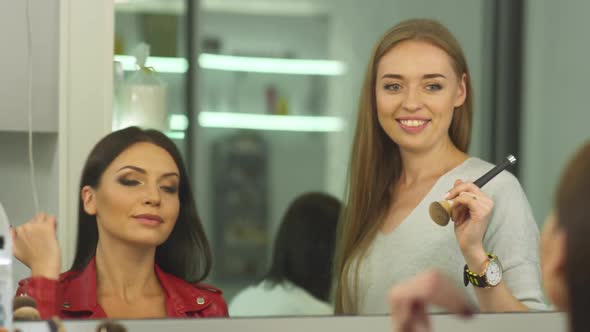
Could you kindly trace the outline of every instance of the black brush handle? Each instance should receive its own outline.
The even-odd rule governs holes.
[[[504,170],[508,167],[516,163],[516,158],[512,155],[508,155],[505,159],[489,171],[475,181],[473,182],[477,187],[481,188],[498,174]]]

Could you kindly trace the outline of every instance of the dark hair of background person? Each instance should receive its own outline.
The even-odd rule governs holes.
[[[130,127],[110,133],[98,142],[90,153],[83,169],[79,189],[79,193],[85,185],[98,190],[103,174],[110,164],[124,151],[133,145],[139,143],[151,143],[167,151],[175,162],[180,172],[179,194],[179,215],[176,223],[168,239],[156,248],[155,262],[163,270],[188,282],[195,283],[205,279],[210,272],[212,261],[210,247],[197,212],[193,194],[191,188],[188,175],[177,147],[167,136],[156,130],[144,130],[137,127]],[[80,195],[78,213],[78,231],[75,257],[71,270],[82,271],[95,254],[99,235],[95,216],[87,214],[84,209],[84,205]]]
[[[332,264],[335,247],[336,230],[341,208],[341,202],[334,197],[321,193],[308,193],[300,196],[291,203],[284,215],[275,240],[272,262],[265,279],[274,284],[287,280],[304,289],[319,300],[328,302],[331,289],[332,273]]]
[[[581,148],[569,163],[563,174],[557,190],[555,203],[557,219],[557,224],[565,230],[567,239],[566,250],[566,262],[565,271],[570,313],[570,331],[586,331],[590,326],[590,317],[587,312],[590,307],[590,289],[589,285],[590,277],[590,245],[588,239],[590,232],[590,211],[588,207],[590,202],[590,140]]]

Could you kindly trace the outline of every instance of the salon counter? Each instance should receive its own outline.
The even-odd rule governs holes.
[[[351,332],[391,331],[391,321],[389,317],[381,316],[371,317],[352,317],[256,318],[216,319],[186,320],[182,319],[172,320],[145,320],[119,321],[127,327],[129,332],[158,332],[162,331],[171,332],[179,331],[250,332],[296,332],[303,331],[308,332],[323,331]],[[565,315],[561,313],[521,313],[517,314],[488,314],[478,315],[471,320],[466,321],[449,315],[432,315],[432,322],[435,331],[471,332],[490,332],[532,331],[539,332],[566,332],[566,326]],[[88,321],[65,321],[66,332],[94,332],[99,321]],[[15,325],[24,332],[49,332],[48,322],[22,322]]]

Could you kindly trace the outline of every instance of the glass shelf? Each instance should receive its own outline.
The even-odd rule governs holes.
[[[345,129],[345,121],[339,117],[329,116],[280,115],[228,112],[208,112],[204,111],[199,113],[198,118],[199,125],[204,128],[246,129],[252,130],[275,131],[298,132],[338,132]],[[165,133],[169,138],[180,140],[184,139],[188,121],[185,115],[179,114],[173,114],[168,121],[170,130]]]
[[[338,76],[346,73],[347,69],[346,65],[342,61],[329,60],[297,59],[256,57],[233,56],[203,53],[199,55],[199,66],[204,69],[230,71],[279,74],[304,75]],[[188,63],[185,58],[169,57],[149,57],[146,63],[147,66],[152,67],[158,72],[163,73],[185,73],[188,69]],[[120,61],[125,71],[136,70],[135,57],[127,55],[115,55],[115,61]]]
[[[342,131],[345,127],[345,121],[338,117],[328,116],[281,115],[222,112],[200,112],[198,116],[198,120],[201,127],[208,128],[228,128],[243,129],[298,132],[337,132]]]

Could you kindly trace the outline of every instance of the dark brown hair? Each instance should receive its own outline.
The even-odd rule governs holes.
[[[155,130],[143,130],[137,127],[130,127],[109,134],[99,141],[91,151],[83,169],[79,188],[80,192],[85,185],[98,189],[102,175],[111,163],[124,151],[135,144],[144,142],[153,144],[166,150],[175,162],[180,174],[179,195],[180,206],[178,219],[170,235],[166,241],[157,247],[155,261],[160,268],[165,271],[189,282],[197,282],[203,280],[211,270],[211,251],[199,217],[197,213],[188,175],[177,147],[170,139],[160,132]],[[77,247],[74,261],[71,270],[83,270],[95,254],[98,241],[98,230],[95,216],[86,214],[81,196],[79,202]]]
[[[564,171],[556,193],[556,200],[555,205],[558,225],[565,229],[567,239],[566,250],[566,276],[570,313],[570,331],[586,331],[590,325],[590,319],[587,312],[590,307],[590,248],[589,244],[590,228],[590,140],[580,149]]]
[[[341,205],[340,201],[333,197],[322,193],[307,193],[296,198],[289,206],[281,222],[275,241],[271,266],[266,278],[273,283],[279,283],[286,280],[304,289],[318,299],[328,303],[331,288],[332,274],[331,270],[335,245],[337,223],[340,215]]]

